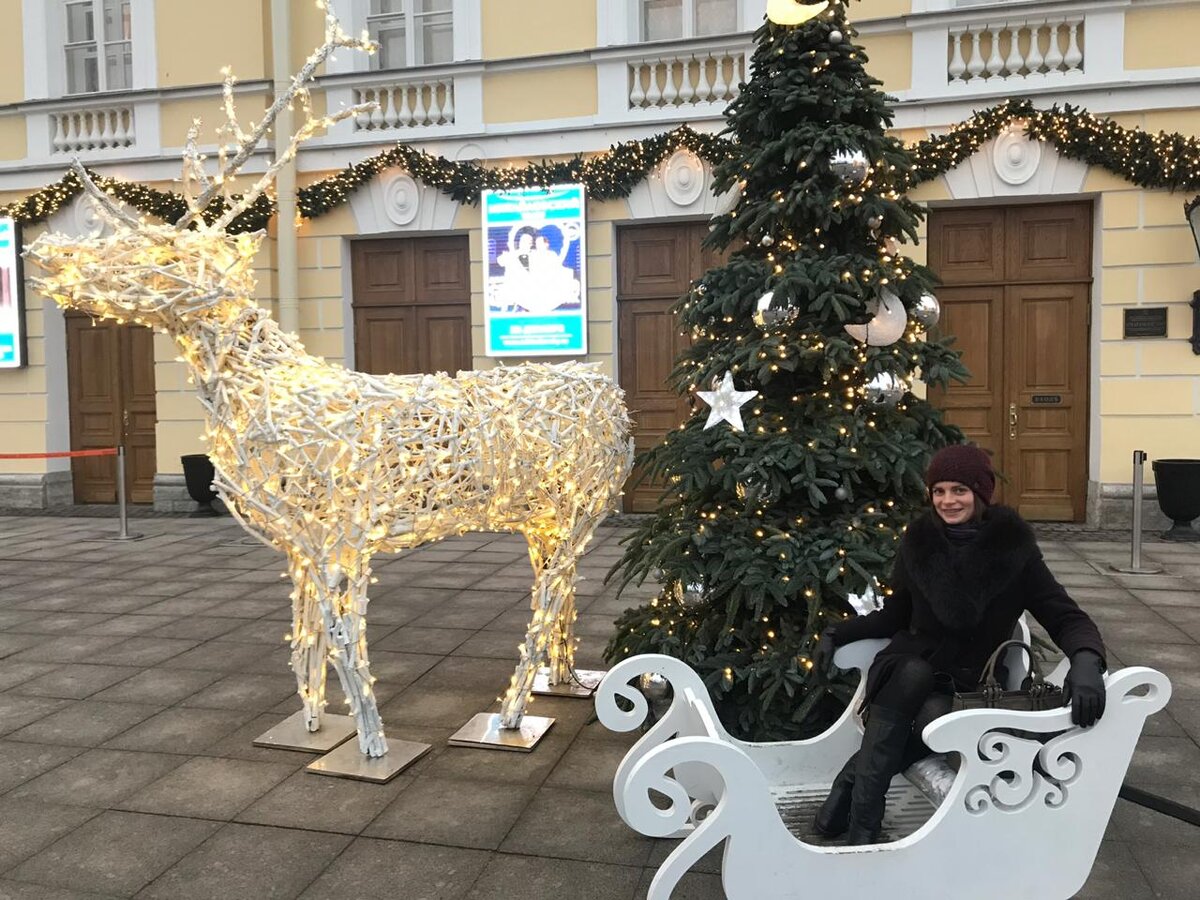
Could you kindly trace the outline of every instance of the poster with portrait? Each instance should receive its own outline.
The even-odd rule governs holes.
[[[24,326],[23,281],[20,252],[20,239],[17,224],[11,217],[0,217],[0,369],[23,367],[26,363]]]
[[[585,188],[581,185],[572,184],[537,188],[482,192],[484,237],[486,242],[485,319],[486,355],[490,357],[515,356],[524,357],[582,355],[587,351],[585,247]]]

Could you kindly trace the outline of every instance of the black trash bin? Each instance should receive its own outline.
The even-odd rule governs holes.
[[[1200,533],[1191,527],[1191,522],[1200,516],[1200,459],[1160,459],[1153,462],[1158,502],[1164,514],[1174,522],[1174,526],[1162,535],[1164,540],[1179,541],[1200,541]]]
[[[187,489],[190,497],[198,503],[199,507],[192,515],[198,517],[216,516],[221,514],[213,507],[213,502],[218,496],[212,485],[215,475],[215,469],[207,454],[192,454],[180,456]]]

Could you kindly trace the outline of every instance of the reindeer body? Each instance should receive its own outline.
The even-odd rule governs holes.
[[[371,50],[371,43],[349,38],[326,9],[326,39],[250,133],[243,132],[234,113],[232,76],[226,73],[223,102],[238,151],[231,161],[221,144],[219,177],[209,178],[198,146],[199,122],[192,125],[184,158],[184,181],[189,200],[187,213],[172,225],[136,219],[111,199],[76,161],[75,175],[113,231],[109,236],[78,240],[57,234],[42,235],[24,255],[48,274],[33,283],[60,305],[105,318],[152,327],[176,339],[205,409],[210,453],[217,470],[217,487],[245,528],[286,553],[293,590],[292,664],[310,731],[320,729],[328,664],[336,671],[357,724],[360,750],[373,758],[388,752],[369,671],[365,620],[373,556],[473,530],[516,531],[527,537],[533,569],[532,618],[500,713],[503,728],[519,728],[539,665],[548,660],[553,684],[568,677],[573,656],[575,564],[630,473],[633,450],[621,390],[592,367],[580,364],[528,365],[449,375],[377,376],[354,372],[312,356],[251,300],[256,288],[252,268],[263,234],[230,234],[227,227],[259,198],[306,138],[337,120],[369,111],[371,104],[349,107],[321,120],[313,118],[305,83],[337,47]],[[217,192],[241,169],[284,107],[299,98],[308,120],[246,194],[209,218]]]
[[[319,730],[328,664],[334,667],[357,725],[362,753],[379,757],[388,750],[371,685],[365,625],[372,557],[473,530],[520,532],[528,540],[533,568],[532,617],[501,711],[504,727],[519,728],[538,667],[548,661],[553,684],[569,677],[573,648],[575,564],[630,473],[633,449],[621,390],[593,366],[577,363],[525,365],[449,375],[378,376],[355,372],[312,356],[250,299],[254,285],[250,265],[261,239],[144,225],[86,245],[46,234],[27,249],[27,258],[52,274],[35,282],[58,303],[96,315],[153,326],[171,335],[181,349],[207,416],[206,436],[222,496],[245,527],[288,555],[293,601],[292,662],[309,729]]]

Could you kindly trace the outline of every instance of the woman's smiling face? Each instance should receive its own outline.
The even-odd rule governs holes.
[[[946,524],[961,524],[972,520],[975,512],[976,499],[973,491],[965,485],[958,482],[945,481],[935,483],[931,489],[931,497],[935,510]]]

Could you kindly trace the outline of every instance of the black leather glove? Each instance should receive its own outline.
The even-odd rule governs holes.
[[[1103,659],[1091,650],[1080,650],[1071,657],[1071,665],[1063,686],[1064,706],[1071,705],[1072,722],[1079,726],[1090,727],[1102,717],[1105,708],[1106,694],[1103,677]]]
[[[833,658],[837,648],[836,637],[836,626],[830,626],[823,631],[815,645],[812,654],[813,670],[826,677],[830,676],[834,667]]]

